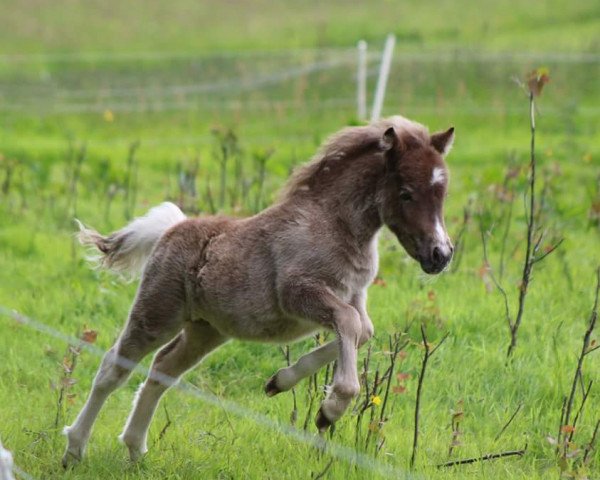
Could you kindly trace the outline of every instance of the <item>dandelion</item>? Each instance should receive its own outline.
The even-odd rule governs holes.
[[[103,116],[104,120],[109,123],[112,123],[114,120],[114,113],[109,109],[108,109],[104,111]]]
[[[379,406],[382,402],[380,396],[376,395],[375,396],[371,396],[371,403],[377,406]]]

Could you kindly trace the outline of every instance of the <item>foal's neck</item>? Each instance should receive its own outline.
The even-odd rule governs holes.
[[[323,192],[322,203],[333,217],[348,233],[360,249],[370,246],[375,236],[382,226],[382,222],[377,203],[377,191],[381,176],[380,167],[372,158],[356,159],[356,164],[350,166],[346,171],[342,172],[335,183],[328,192]]]

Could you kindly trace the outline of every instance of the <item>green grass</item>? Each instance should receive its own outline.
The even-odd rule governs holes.
[[[493,265],[499,262],[502,208],[490,188],[501,183],[510,157],[524,167],[528,162],[529,132],[527,99],[511,79],[541,65],[549,66],[552,79],[539,101],[537,149],[541,171],[551,171],[552,188],[544,217],[547,225],[565,239],[560,252],[547,258],[534,273],[514,362],[504,365],[509,337],[499,293],[487,288],[477,221],[469,223],[459,270],[434,279],[425,277],[386,230],[380,240],[382,284],[370,287],[369,310],[376,327],[372,368],[384,364],[388,334],[401,330],[409,319],[424,320],[434,342],[448,331],[449,338],[433,357],[425,381],[421,416],[420,451],[414,475],[423,478],[559,478],[558,462],[546,437],[557,433],[562,399],[568,393],[593,299],[594,273],[600,261],[600,233],[588,218],[600,173],[600,91],[597,81],[600,63],[593,56],[600,44],[598,2],[490,2],[476,8],[465,2],[366,2],[362,5],[333,2],[210,2],[184,2],[169,6],[156,2],[8,2],[0,19],[0,81],[0,189],[11,170],[7,193],[0,191],[0,305],[13,308],[68,335],[77,335],[85,325],[99,332],[97,344],[106,350],[120,331],[136,288],[102,272],[90,271],[73,243],[71,217],[75,215],[104,232],[124,225],[128,145],[139,140],[135,215],[166,198],[179,199],[178,172],[198,162],[197,197],[186,204],[208,212],[207,185],[218,199],[220,170],[214,154],[218,145],[210,130],[232,128],[239,137],[244,182],[257,177],[256,155],[273,148],[267,164],[264,205],[272,201],[293,166],[308,159],[327,135],[355,120],[353,47],[360,37],[369,40],[372,51],[380,49],[386,32],[396,32],[399,52],[393,64],[384,114],[402,113],[437,130],[455,125],[458,136],[449,160],[453,178],[446,209],[448,230],[455,236],[460,228],[463,208],[471,198],[475,209],[489,209],[496,220],[489,243]],[[60,428],[73,420],[84,401],[100,359],[87,352],[81,353],[58,426],[54,426],[65,343],[1,316],[0,325],[0,437],[21,468],[36,478],[307,478],[322,471],[333,458],[263,425],[173,389],[164,399],[172,424],[158,442],[167,417],[161,406],[150,431],[150,452],[140,465],[130,465],[117,438],[130,408],[133,394],[143,377],[138,374],[109,400],[98,421],[83,464],[64,473],[59,460],[65,445]],[[231,341],[185,377],[195,385],[286,425],[292,408],[291,393],[265,399],[262,383],[285,363],[277,347]],[[422,352],[417,325],[408,332],[412,341],[398,371],[411,374],[405,394],[392,394],[383,448],[376,460],[399,471],[409,470],[415,395]],[[452,410],[463,401],[462,439],[453,459],[528,447],[526,455],[439,471],[434,465],[447,461]],[[524,239],[521,177],[509,236],[504,284],[515,307]],[[579,446],[588,441],[598,416],[599,352],[587,357],[583,378],[595,382],[574,439]],[[384,478],[336,458],[324,478]],[[350,412],[339,424],[331,441],[354,449],[355,416]],[[348,59],[343,65],[302,74],[284,81],[261,81],[299,67]],[[73,206],[69,181],[77,153],[84,143],[87,149],[77,186],[77,205]],[[254,210],[258,186],[252,183],[246,202],[227,203],[223,211],[245,214]],[[307,414],[305,381],[297,388],[300,425]],[[295,359],[315,344],[311,338],[290,347]],[[524,407],[498,441],[495,437],[520,403]],[[595,452],[589,478],[600,476],[600,453]],[[538,52],[533,57],[500,56],[497,52]],[[236,188],[233,160],[228,166],[228,187]],[[200,85],[220,86],[212,90],[166,90]],[[556,53],[592,55],[569,62]],[[124,59],[108,58],[113,54],[132,54]],[[123,87],[134,91],[121,97]]]

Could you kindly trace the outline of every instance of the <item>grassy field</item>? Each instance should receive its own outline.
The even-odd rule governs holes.
[[[278,347],[231,341],[185,377],[189,382],[245,409],[211,404],[178,389],[168,392],[151,428],[150,451],[141,464],[131,465],[117,440],[142,375],[136,373],[128,384],[112,396],[99,418],[83,464],[65,472],[60,465],[65,440],[60,431],[81,409],[100,359],[88,351],[79,352],[73,374],[64,374],[74,355],[65,341],[36,331],[0,312],[0,439],[13,453],[17,466],[34,478],[290,478],[414,478],[531,479],[560,478],[561,462],[548,438],[558,434],[563,398],[569,394],[594,296],[595,271],[600,263],[600,56],[600,7],[594,1],[486,2],[474,9],[468,2],[363,2],[178,2],[175,6],[159,2],[4,2],[0,18],[0,307],[18,311],[66,335],[77,336],[85,329],[97,331],[97,347],[108,349],[123,325],[136,285],[88,268],[72,237],[74,216],[103,231],[112,231],[166,198],[179,203],[191,214],[218,212],[249,215],[272,202],[293,166],[308,160],[328,134],[356,121],[354,44],[362,37],[370,42],[369,89],[374,89],[380,48],[388,31],[399,38],[383,113],[400,113],[439,130],[454,124],[458,137],[448,161],[452,175],[446,223],[454,239],[461,234],[461,253],[452,270],[437,278],[425,277],[386,230],[380,237],[380,280],[369,289],[369,310],[376,327],[368,373],[370,382],[389,365],[389,336],[405,329],[408,342],[397,362],[383,426],[369,425],[384,405],[370,402],[357,435],[357,412],[348,412],[329,441],[335,445],[323,453],[286,433],[294,403],[290,392],[268,400],[261,389],[266,378],[286,363]],[[523,204],[529,157],[528,98],[514,80],[539,66],[549,67],[551,79],[537,105],[538,193],[546,198],[539,219],[549,229],[545,247],[563,237],[561,248],[535,267],[515,356],[506,364],[509,336],[502,299],[484,265],[480,226],[486,230],[490,261],[509,296],[511,312],[515,312],[524,253],[525,219]],[[586,469],[574,471],[599,418],[600,351],[585,357],[582,385],[594,381],[561,472],[574,478],[600,478],[600,448],[596,448]],[[414,470],[410,470],[416,388],[423,354],[419,326],[423,322],[433,343],[448,335],[428,366],[422,394],[419,455]],[[326,376],[325,370],[318,377],[316,394],[307,380],[297,387],[298,427],[302,431],[313,393],[316,397],[307,432],[314,434],[312,419]],[[439,470],[437,463],[520,449],[527,444],[526,454]],[[315,345],[314,338],[290,346],[292,360]],[[339,457],[336,445],[365,454],[353,461]],[[230,154],[224,169],[220,152],[224,146]],[[582,402],[579,386],[575,406]]]

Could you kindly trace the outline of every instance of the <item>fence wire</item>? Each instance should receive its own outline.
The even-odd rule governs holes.
[[[259,109],[280,108],[288,104],[297,109],[331,110],[343,108],[351,112],[356,105],[355,84],[357,52],[351,48],[301,50],[234,52],[208,55],[172,52],[109,53],[19,54],[0,55],[0,110],[7,112],[61,115],[112,112],[129,113]],[[591,81],[572,83],[577,75],[593,77],[600,64],[600,54],[583,52],[546,53],[459,51],[440,52],[398,52],[394,54],[389,99],[393,98],[402,105],[418,91],[416,110],[428,107],[421,102],[430,100],[431,94],[419,91],[434,78],[445,79],[430,88],[439,88],[444,84],[451,95],[465,86],[448,86],[457,79],[482,78],[488,92],[497,94],[497,90],[510,82],[510,75],[524,73],[525,65],[548,62],[578,71],[569,73],[568,88],[574,92],[592,91]],[[502,111],[494,105],[467,105],[473,102],[468,96],[459,99],[460,111],[480,115]],[[379,49],[372,49],[367,56],[369,78],[376,75],[380,58]],[[497,71],[499,67],[508,65],[507,72]]]
[[[257,425],[268,429],[321,451],[350,464],[354,464],[363,469],[386,477],[408,479],[422,479],[423,477],[408,471],[404,471],[379,461],[373,457],[334,442],[328,441],[317,435],[313,435],[289,425],[283,424],[259,412],[254,411],[231,400],[221,398],[210,392],[204,391],[197,386],[187,381],[181,381],[159,372],[152,372],[152,378],[168,387],[173,387],[182,392],[205,403],[224,410],[238,417],[250,420]],[[9,317],[19,324],[24,325],[43,334],[60,340],[102,358],[107,352],[97,346],[70,335],[64,333],[44,323],[31,318],[7,307],[0,305],[0,316]],[[119,356],[115,359],[118,365],[133,372],[149,375],[149,369],[126,358]]]
[[[169,51],[163,52],[148,51],[132,52],[74,52],[52,53],[18,53],[0,54],[0,62],[7,64],[51,63],[120,62],[143,61],[200,60],[208,58],[230,59],[259,57],[284,58],[293,55],[313,56],[326,54],[343,55],[355,55],[356,49],[352,47],[276,50],[251,50],[202,53]],[[600,54],[593,52],[545,52],[523,51],[484,51],[455,49],[444,51],[399,51],[394,57],[400,61],[421,62],[445,61],[449,60],[493,62],[510,60],[523,62],[536,61],[553,61],[569,63],[600,63]],[[379,53],[369,53],[370,57]]]

